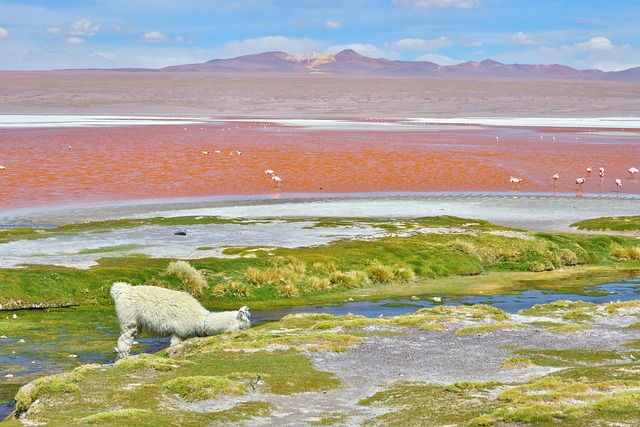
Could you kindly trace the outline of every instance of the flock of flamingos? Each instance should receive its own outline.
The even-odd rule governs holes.
[[[524,179],[514,176],[510,176],[510,183],[512,184],[512,188],[516,188],[520,183],[524,182]],[[635,167],[630,167],[627,171],[632,179],[640,170]],[[585,177],[578,177],[575,181],[581,191],[583,185],[586,181]],[[617,177],[614,181],[616,185],[616,190],[617,192],[621,191],[622,187],[622,180]],[[599,167],[599,177],[601,184],[604,179],[605,175],[605,171],[604,167]],[[557,186],[557,183],[560,177],[558,173],[555,173],[552,177],[554,183],[554,187]],[[590,175],[593,171],[591,167],[587,167],[586,170],[587,175]]]

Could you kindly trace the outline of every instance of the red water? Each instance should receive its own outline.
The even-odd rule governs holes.
[[[401,192],[523,192],[618,195],[614,179],[621,178],[623,185],[619,195],[640,195],[640,182],[626,172],[630,166],[640,167],[640,139],[637,132],[618,132],[610,136],[593,130],[490,127],[431,131],[418,126],[415,130],[395,131],[328,130],[283,127],[253,123],[220,122],[213,124],[181,126],[168,125],[116,127],[1,129],[0,135],[0,180],[0,209],[79,203],[200,196],[304,193]],[[263,172],[272,168],[283,181],[279,186]],[[514,187],[509,181],[511,175],[523,178],[524,182]],[[576,177],[586,177],[582,190],[575,183]],[[605,178],[600,180],[597,169],[605,167]],[[555,185],[552,176],[555,172],[561,176]],[[589,176],[584,169],[589,166],[595,170]]]

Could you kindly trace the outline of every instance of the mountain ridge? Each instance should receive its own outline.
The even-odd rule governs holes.
[[[472,77],[501,77],[563,79],[610,80],[632,82],[640,82],[640,67],[617,71],[603,71],[595,69],[579,70],[566,65],[556,64],[505,64],[489,59],[478,62],[470,61],[457,64],[444,66],[428,61],[404,61],[381,58],[373,58],[362,55],[351,49],[347,49],[334,54],[315,52],[299,55],[294,55],[279,51],[274,51],[245,55],[227,59],[214,59],[201,63],[187,64],[166,67],[156,70],[160,72],[177,72],[272,73],[323,74],[434,77],[439,76]]]

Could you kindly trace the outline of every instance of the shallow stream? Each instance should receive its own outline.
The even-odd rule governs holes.
[[[63,371],[86,363],[112,363],[115,359],[113,349],[120,331],[112,308],[74,307],[65,309],[25,310],[0,313],[0,335],[7,337],[0,339],[0,421],[14,410],[12,399],[19,386],[41,376]],[[526,290],[516,294],[481,295],[449,297],[445,295],[422,295],[415,301],[409,298],[372,301],[346,301],[339,303],[270,310],[253,310],[253,324],[278,319],[290,313],[328,313],[338,316],[350,313],[368,317],[393,316],[440,305],[459,305],[488,304],[509,313],[558,300],[578,300],[594,303],[602,303],[640,299],[640,276],[603,284],[565,291]],[[156,352],[168,346],[168,339],[140,337],[133,353]]]

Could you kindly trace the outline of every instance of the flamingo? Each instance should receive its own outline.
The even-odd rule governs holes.
[[[592,168],[591,167],[587,167],[586,170],[586,171],[589,175],[592,171]]]
[[[557,182],[559,178],[559,174],[557,173],[555,173],[552,177],[555,183],[556,182]]]
[[[210,154],[209,153],[209,151],[207,150],[203,150],[202,149],[201,154],[206,155]]]
[[[275,175],[273,175],[271,179],[276,182],[276,186],[279,187],[282,181],[282,180],[279,176]]]
[[[600,168],[600,170],[599,174],[600,180],[604,180],[603,179],[605,175],[604,169],[602,168]]]
[[[617,193],[618,192],[622,189],[622,184],[621,179],[615,179],[616,189]]]
[[[599,170],[600,173],[604,173],[605,170],[604,167],[600,167]]]
[[[512,189],[513,188],[518,185],[524,181],[524,179],[512,176],[510,176],[510,180],[509,180],[512,185]]]
[[[270,169],[267,169],[264,171],[265,175],[269,176],[269,175],[273,176],[275,173],[275,171]]]
[[[640,171],[638,168],[634,167],[630,167],[628,170],[628,174],[629,172],[630,176],[632,176]]]
[[[582,187],[582,186],[585,182],[585,178],[583,177],[579,178],[576,179],[576,184],[580,186],[581,189]]]

